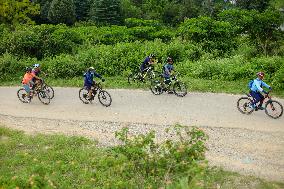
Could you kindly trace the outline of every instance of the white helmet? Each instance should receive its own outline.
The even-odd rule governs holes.
[[[33,67],[36,68],[40,67],[40,64],[34,64]]]

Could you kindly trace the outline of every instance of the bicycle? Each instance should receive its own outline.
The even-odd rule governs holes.
[[[156,71],[154,71],[154,67],[152,66],[148,66],[150,67],[147,67],[142,73],[140,69],[136,69],[138,70],[133,72],[128,76],[128,83],[131,84],[137,82],[145,82],[147,78],[151,80],[152,79],[153,79],[158,75]]]
[[[102,86],[100,82],[97,82],[91,89],[91,98],[89,98],[88,90],[84,87],[79,90],[79,99],[85,104],[93,103],[92,102],[96,95],[97,94],[98,94],[98,98],[100,103],[104,106],[107,107],[111,105],[112,101],[111,95],[106,91],[102,89]]]
[[[42,89],[45,90],[49,95],[51,100],[52,99],[54,98],[54,89],[52,87],[47,84],[46,84],[45,80],[41,79],[41,81],[37,84],[41,85]]]
[[[281,103],[275,100],[272,100],[271,95],[270,97],[269,93],[265,95],[264,104],[264,109],[266,114],[270,117],[276,119],[282,116],[283,112],[283,107]],[[250,114],[254,111],[256,111],[259,109],[257,108],[253,108],[253,101],[254,101],[253,97],[249,94],[245,93],[246,95],[246,97],[242,97],[238,99],[237,103],[237,107],[238,109],[241,113],[249,115]]]
[[[160,73],[160,78],[159,80],[155,79],[154,78],[151,82],[150,88],[151,92],[155,95],[159,95],[163,93],[164,91],[168,91],[169,92],[173,91],[173,92],[176,96],[183,97],[187,94],[187,85],[183,82],[177,79],[177,77],[179,74],[178,72],[176,75],[171,77],[171,81],[169,84],[165,84],[165,80],[162,73],[161,75]]]
[[[35,86],[35,88],[33,89],[31,89],[30,95],[28,94],[27,93],[24,88],[22,88],[17,91],[17,95],[19,100],[24,103],[30,103],[34,96],[38,96],[38,98],[43,104],[48,105],[50,102],[50,97],[48,93],[43,89],[42,85],[40,86]]]

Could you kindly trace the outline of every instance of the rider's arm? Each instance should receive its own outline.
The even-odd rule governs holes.
[[[102,79],[102,76],[96,72],[94,71],[93,73],[95,77],[97,77],[101,79]]]
[[[261,82],[262,86],[263,86],[269,89],[271,89],[271,86],[270,86],[264,82],[262,80],[262,84]]]

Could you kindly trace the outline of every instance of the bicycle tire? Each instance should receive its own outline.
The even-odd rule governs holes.
[[[29,103],[28,98],[28,96],[25,90],[25,89],[22,88],[18,90],[17,93],[18,99],[23,103]]]
[[[49,96],[47,92],[46,94],[46,92],[42,90],[43,91],[39,91],[39,93],[37,95],[39,99],[43,104],[48,105],[50,102],[50,96]]]
[[[252,100],[248,97],[242,97],[238,99],[237,103],[237,107],[239,111],[243,114],[247,114],[247,115],[251,114],[254,110],[254,109],[250,107],[250,105],[252,102]],[[243,101],[245,102],[242,102]]]
[[[151,80],[151,83],[150,88],[151,92],[155,95],[159,95],[163,93],[163,90],[161,82],[158,80]]]
[[[50,86],[45,84],[42,89],[46,91],[50,97],[50,99],[53,99],[54,97],[54,89]]]
[[[187,93],[187,86],[184,82],[178,81],[174,83],[173,88],[174,94],[180,97],[184,97]]]
[[[81,88],[79,91],[79,99],[85,104],[89,104],[90,102],[88,98],[87,100],[88,96],[88,90],[84,88]]]
[[[281,103],[277,101],[273,100],[268,100],[270,101],[266,102],[265,107],[265,113],[270,117],[274,119],[276,119],[282,116],[283,114],[283,107]],[[276,111],[280,113],[276,115],[274,115],[271,113]],[[276,108],[277,106],[278,104],[278,109]],[[272,110],[272,112],[269,111]]]
[[[112,101],[111,95],[106,91],[104,90],[100,90],[99,94],[98,95],[99,102],[104,106],[107,107],[111,105]]]

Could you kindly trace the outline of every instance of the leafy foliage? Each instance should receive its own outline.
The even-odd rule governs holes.
[[[38,4],[36,4],[29,0],[20,0],[22,1],[14,0],[0,0],[0,22],[9,25],[28,24],[34,24],[34,21],[30,17],[39,14],[39,10],[40,8]]]
[[[119,25],[122,21],[121,13],[120,8],[120,1],[118,0],[94,0],[94,1],[90,10],[90,19],[96,22],[96,23],[104,25],[105,24]]]
[[[48,13],[48,18],[50,22],[56,24],[63,23],[69,25],[71,25],[75,23],[75,10],[74,1],[72,0],[53,0],[51,3]]]
[[[210,52],[217,50],[221,53],[225,53],[230,51],[235,48],[236,44],[235,33],[237,29],[236,27],[232,25],[228,22],[222,21],[217,21],[209,17],[200,17],[198,18],[194,18],[185,20],[179,28],[182,37],[185,39],[194,41],[194,42],[202,44],[203,48]]]
[[[1,147],[0,152],[0,159],[3,163],[0,169],[0,185],[5,188],[15,187],[28,188],[50,188],[57,187],[61,188],[80,187],[91,188],[95,187],[100,188],[140,188],[149,187],[154,188],[165,187],[171,184],[175,184],[182,177],[187,178],[187,185],[194,187],[203,182],[204,174],[207,167],[204,154],[206,150],[205,143],[207,136],[202,130],[195,128],[191,130],[186,127],[176,126],[170,134],[176,138],[176,140],[169,139],[161,144],[154,143],[154,133],[152,132],[144,135],[134,136],[130,139],[127,129],[117,132],[117,137],[126,144],[109,148],[98,148],[95,142],[81,137],[48,136],[40,135],[30,137],[26,136],[19,132],[13,132],[6,129],[0,128]]]

